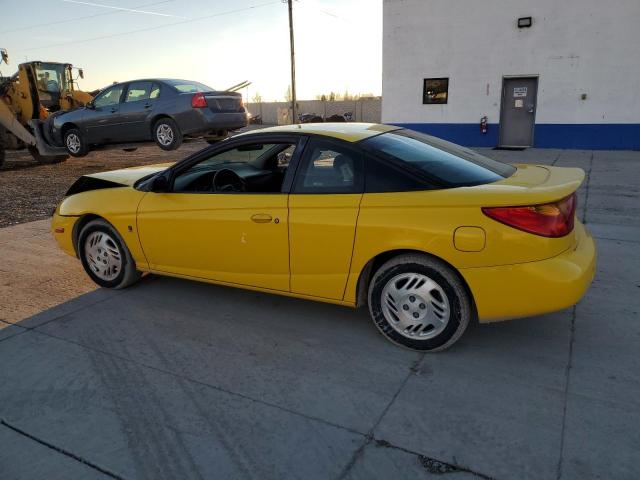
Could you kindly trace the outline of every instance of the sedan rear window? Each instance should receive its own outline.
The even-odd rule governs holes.
[[[517,170],[513,166],[499,162],[484,156],[472,150],[432,136],[405,129],[400,129],[367,139],[361,143],[364,148],[414,175],[420,176],[435,187],[446,188],[479,185],[494,182],[511,176]]]
[[[197,82],[178,80],[170,80],[166,82],[175,88],[182,93],[189,93],[208,92],[215,91],[215,89],[201,83]]]

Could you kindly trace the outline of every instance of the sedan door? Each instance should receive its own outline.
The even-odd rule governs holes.
[[[273,148],[274,144],[258,144],[254,139],[249,146],[263,146],[259,149],[247,150],[247,145],[224,147],[204,156],[186,169],[175,174],[172,191],[164,193],[148,192],[139,204],[137,222],[141,244],[152,269],[160,272],[213,280],[218,282],[263,288],[280,291],[289,291],[289,251],[287,194],[283,192],[282,185],[286,178],[286,166],[278,163],[279,158],[267,159],[256,167],[259,157]],[[213,190],[209,187],[215,172],[223,169],[238,172],[252,185],[253,191]],[[282,150],[296,148],[297,139],[281,143]],[[273,175],[273,181],[268,181],[268,175]]]
[[[86,109],[83,118],[83,128],[88,144],[102,144],[115,142],[119,141],[121,119],[119,115],[120,100],[124,89],[124,84],[119,84],[108,88],[96,96],[91,103],[91,107]]]
[[[289,226],[291,282],[291,291],[299,294],[335,300],[343,299],[350,268],[359,208],[364,184],[361,153],[344,142],[318,138],[310,139],[297,172],[292,192],[289,199]]]
[[[151,127],[148,121],[154,110],[161,89],[157,83],[150,81],[137,81],[129,84],[120,107],[119,116],[122,122],[122,126],[120,138],[127,141],[142,141],[151,139]]]

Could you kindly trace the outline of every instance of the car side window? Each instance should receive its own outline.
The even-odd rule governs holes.
[[[155,99],[159,97],[161,91],[160,86],[160,85],[156,83],[153,83],[152,87],[150,92],[149,99]]]
[[[293,189],[293,193],[362,193],[364,184],[361,153],[338,142],[319,139],[313,139],[307,147],[300,166],[297,171]]]
[[[290,161],[297,147],[297,142],[271,142],[265,143],[257,142],[242,145],[217,152],[205,157],[185,170],[177,174],[173,181],[173,193],[281,193],[285,177],[287,173]]]
[[[132,82],[127,89],[127,93],[124,100],[125,103],[129,103],[138,101],[147,100],[150,98],[151,91],[153,86],[152,82]]]
[[[116,85],[111,87],[104,91],[96,97],[93,103],[96,108],[106,107],[119,104],[122,93],[124,86],[122,85]]]
[[[406,169],[402,169],[402,165],[394,164],[390,159],[377,158],[371,155],[367,154],[364,161],[365,179],[365,193],[397,192],[427,190],[431,189],[435,187]]]

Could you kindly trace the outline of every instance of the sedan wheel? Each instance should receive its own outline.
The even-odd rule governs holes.
[[[172,129],[168,125],[163,123],[159,125],[156,131],[156,135],[159,143],[164,146],[169,146],[173,142],[174,138],[174,134]]]
[[[103,220],[99,219],[88,222],[81,230],[78,241],[78,252],[84,268],[93,281],[103,288],[124,288],[136,282],[142,276],[136,269],[135,262],[120,235],[110,224]]]
[[[79,129],[75,128],[72,128],[65,131],[63,137],[64,145],[66,149],[69,154],[75,157],[82,157],[88,154],[89,150],[83,137]]]
[[[81,147],[81,142],[79,136],[75,133],[73,133],[66,136],[66,146],[69,152],[73,154],[79,154]]]
[[[423,351],[433,351],[442,350],[454,344],[464,332],[474,314],[473,303],[461,278],[457,272],[439,259],[425,255],[409,254],[396,257],[386,262],[376,271],[369,285],[369,307],[372,319],[383,335],[393,342],[411,349]]]
[[[175,121],[169,118],[162,118],[155,123],[153,131],[153,136],[156,143],[162,150],[176,150],[182,143],[183,137],[178,126]]]

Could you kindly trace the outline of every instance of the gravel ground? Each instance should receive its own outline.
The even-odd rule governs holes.
[[[81,158],[70,158],[64,162],[52,165],[38,165],[27,151],[7,151],[5,164],[0,169],[0,227],[8,226],[48,218],[71,184],[80,176],[86,174],[140,165],[177,161],[207,146],[203,140],[184,144],[178,151],[165,152],[152,144],[142,146],[135,151],[129,152],[115,149],[91,152],[88,156]]]

